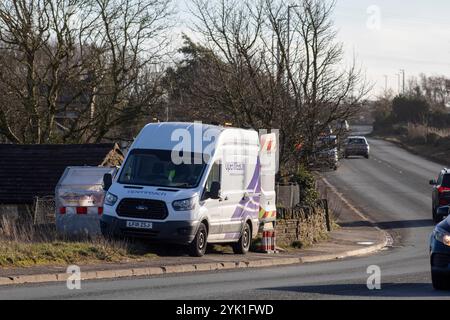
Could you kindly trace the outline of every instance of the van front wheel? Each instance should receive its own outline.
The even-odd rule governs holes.
[[[190,245],[189,246],[189,252],[191,256],[196,257],[201,257],[205,255],[207,244],[207,235],[208,237],[207,229],[204,223],[201,223],[199,227],[196,235],[194,239]]]
[[[250,225],[247,222],[244,227],[243,231],[239,240],[237,243],[233,244],[233,252],[236,254],[244,254],[248,253],[251,243],[252,233]]]

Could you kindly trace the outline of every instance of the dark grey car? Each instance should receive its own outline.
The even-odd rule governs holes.
[[[347,158],[351,156],[362,156],[368,159],[370,155],[370,148],[369,143],[368,143],[366,138],[361,136],[350,136],[347,140],[344,147],[344,158]]]
[[[440,173],[437,180],[431,180],[430,183],[433,187],[432,194],[432,216],[435,223],[441,222],[447,215],[438,214],[438,210],[440,207],[449,206],[450,204],[450,169],[443,169]]]

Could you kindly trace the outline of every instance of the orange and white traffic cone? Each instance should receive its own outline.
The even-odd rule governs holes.
[[[260,249],[261,252],[268,253],[275,253],[275,231],[273,230],[269,231],[263,231],[262,235],[262,239]]]

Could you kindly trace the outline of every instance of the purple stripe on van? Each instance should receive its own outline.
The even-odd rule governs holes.
[[[255,169],[255,171],[247,189],[252,191],[252,195],[249,199],[245,199],[241,200],[232,217],[232,220],[240,219],[247,213],[251,213],[252,217],[257,218],[259,214],[257,209],[259,209],[260,198],[259,194],[257,195],[256,193],[260,193],[261,189],[260,180],[260,161],[259,156],[257,162]]]
[[[255,171],[247,189],[248,190],[255,190],[256,192],[256,189],[258,186],[260,182],[260,172],[261,166],[259,157],[258,157],[256,166],[255,167]]]

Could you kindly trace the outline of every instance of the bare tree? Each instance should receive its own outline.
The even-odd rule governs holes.
[[[158,106],[162,93],[159,87],[159,69],[167,52],[169,23],[168,18],[172,15],[171,1],[167,0],[6,0],[0,3],[0,53],[4,58],[0,64],[0,82],[6,98],[0,105],[0,134],[15,143],[80,142],[100,142],[109,134],[120,129],[123,124],[148,113],[150,109]],[[27,119],[18,124],[17,119]]]
[[[109,60],[109,68],[100,76],[106,79],[106,86],[96,88],[95,95],[100,98],[96,102],[96,114],[88,140],[99,141],[104,138],[110,129],[136,118],[147,114],[150,108],[155,106],[162,93],[159,88],[159,82],[152,78],[159,77],[159,68],[167,51],[169,43],[167,33],[169,26],[168,19],[172,13],[169,0],[123,0],[119,1],[101,0],[96,0],[93,9],[93,23],[94,27],[91,33],[96,45],[104,50],[105,58]]]
[[[198,19],[194,29],[202,35],[202,44],[211,52],[216,68],[214,74],[220,81],[215,82],[208,78],[209,83],[216,83],[220,86],[209,93],[202,93],[204,97],[214,96],[214,91],[222,91],[228,99],[227,109],[238,125],[246,125],[256,128],[279,128],[283,163],[296,162],[301,158],[305,160],[315,152],[318,137],[337,122],[348,119],[358,112],[361,101],[370,89],[354,61],[345,69],[342,44],[336,41],[336,33],[331,19],[335,3],[324,2],[316,0],[301,0],[295,5],[287,6],[283,1],[253,0],[240,1],[232,0],[192,0],[192,11]],[[223,103],[218,104],[208,98],[210,108],[223,108]],[[202,86],[204,91],[211,86]]]

